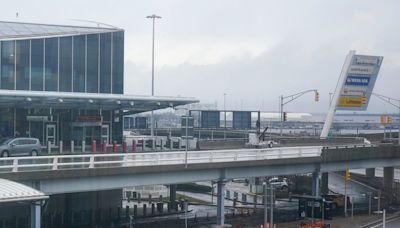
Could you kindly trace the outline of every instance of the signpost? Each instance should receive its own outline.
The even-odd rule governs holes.
[[[384,57],[378,56],[356,55],[354,51],[350,51],[347,56],[338,81],[329,109],[320,137],[325,138],[328,136],[334,116],[336,110],[363,111],[367,109],[370,98]]]

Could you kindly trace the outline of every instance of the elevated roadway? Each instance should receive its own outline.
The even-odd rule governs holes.
[[[392,167],[400,164],[400,146],[370,146],[338,147],[306,146],[302,147],[286,147],[262,149],[243,149],[225,150],[193,151],[187,152],[187,165],[184,152],[144,153],[110,154],[74,155],[31,157],[5,158],[0,159],[0,178],[8,179],[25,183],[47,194],[69,193],[76,192],[113,189],[135,186],[162,184],[172,184],[212,180],[222,180],[251,177],[289,175],[311,173],[342,171],[348,168],[353,169],[359,169],[381,167]]]

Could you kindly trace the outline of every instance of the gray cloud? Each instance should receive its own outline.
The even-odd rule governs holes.
[[[16,0],[2,5],[0,12],[4,20],[15,20],[49,23],[74,24],[82,24],[67,19],[76,18],[100,21],[121,27],[126,30],[125,89],[127,93],[138,94],[150,94],[151,34],[151,22],[144,16],[155,13],[164,17],[156,23],[156,94],[169,95],[196,96],[204,102],[215,102],[222,103],[223,93],[227,93],[227,106],[233,108],[239,108],[242,102],[245,109],[254,109],[277,110],[278,95],[294,93],[304,89],[315,88],[321,90],[321,103],[314,103],[312,93],[287,106],[287,110],[302,112],[324,112],[328,105],[328,93],[333,90],[346,54],[351,49],[361,53],[386,56],[374,91],[400,98],[398,91],[400,66],[400,29],[399,1],[349,0],[328,1],[314,0],[303,1],[225,0],[216,1],[210,0],[196,1],[174,0],[130,1],[126,0],[116,1],[95,0],[81,1],[76,0],[64,1],[39,0],[35,1]],[[368,111],[375,112],[394,111],[391,107],[373,98]],[[20,17],[15,19],[15,12],[19,12]]]

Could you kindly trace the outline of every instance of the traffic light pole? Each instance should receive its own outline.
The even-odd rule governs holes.
[[[399,113],[398,116],[398,143],[400,146],[400,99],[395,99],[384,95],[373,93],[371,94],[374,95],[385,102],[390,104],[395,107],[398,108]],[[399,104],[395,104],[396,101]],[[384,135],[386,135],[385,132]],[[386,127],[385,128],[386,130]]]
[[[284,135],[283,134],[283,121],[284,123],[283,116],[283,95],[281,95],[280,98],[280,136]]]
[[[345,184],[344,182],[345,186],[344,192],[345,190],[344,198],[345,196],[344,201],[344,212],[346,218],[347,216],[347,202],[348,204],[347,199],[347,182],[351,180],[350,172],[349,169],[346,169],[344,178]]]
[[[286,120],[284,118],[284,113],[283,109],[284,105],[285,105],[297,99],[305,94],[310,92],[314,92],[315,94],[315,101],[319,101],[319,94],[317,90],[315,89],[310,89],[312,90],[307,90],[297,93],[287,96],[285,96],[281,95],[279,101],[280,99],[280,111],[279,109],[280,115],[280,136],[284,135],[283,134],[283,125]]]
[[[347,181],[345,177],[345,186],[344,193],[345,191],[344,196],[344,214],[346,218],[347,216]]]

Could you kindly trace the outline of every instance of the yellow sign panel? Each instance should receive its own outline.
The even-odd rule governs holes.
[[[338,106],[341,107],[362,107],[365,103],[365,98],[363,97],[340,97],[339,100]]]

